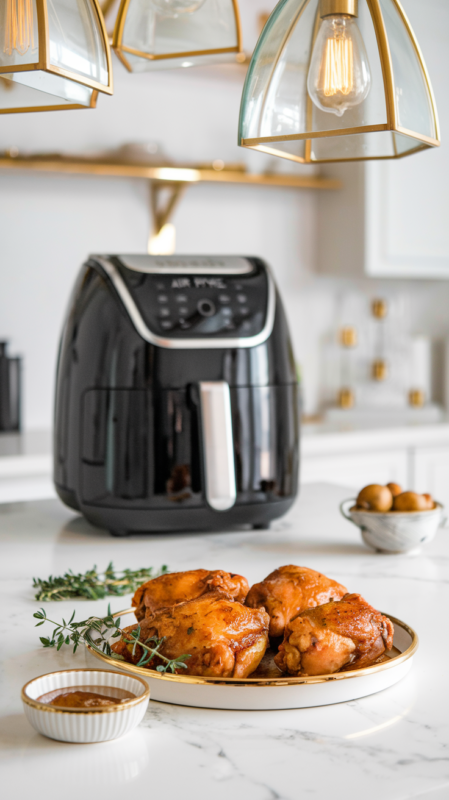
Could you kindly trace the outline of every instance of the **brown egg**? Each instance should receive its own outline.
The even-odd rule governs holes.
[[[434,506],[429,506],[429,500],[423,495],[415,492],[407,491],[402,493],[394,498],[393,510],[398,511],[417,511],[430,510],[428,509]]]
[[[430,510],[434,508],[435,508],[435,503],[431,494],[425,493],[424,492],[423,496],[426,500],[427,504],[427,508]]]
[[[390,491],[393,496],[393,498],[398,495],[402,493],[402,488],[399,484],[395,483],[388,483],[386,486]]]
[[[361,490],[357,498],[357,506],[364,509],[379,512],[387,512],[392,508],[393,498],[391,491],[385,486],[373,484],[365,487]]]

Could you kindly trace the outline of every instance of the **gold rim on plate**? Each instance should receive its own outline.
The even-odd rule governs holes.
[[[131,706],[137,705],[150,696],[150,689],[146,681],[136,675],[132,676],[143,685],[145,689],[144,693],[133,699],[132,698],[124,699],[123,702],[102,708],[61,708],[37,701],[31,698],[25,693],[28,686],[41,678],[64,673],[87,672],[97,672],[109,674],[118,674],[129,679],[130,674],[116,670],[105,670],[90,668],[76,668],[70,669],[54,671],[37,676],[29,681],[22,687],[21,694],[21,698],[24,703],[34,708],[52,713],[89,714],[95,714],[112,713],[125,710]],[[68,689],[72,687],[60,687]]]
[[[239,678],[210,678],[198,676],[160,673],[155,670],[137,666],[133,664],[112,658],[104,654],[93,642],[88,631],[87,636],[90,641],[86,645],[87,649],[97,658],[110,665],[116,667],[120,664],[120,668],[134,675],[143,675],[149,678],[188,684],[214,685],[253,686],[282,686],[325,683],[338,680],[361,677],[390,669],[397,666],[412,657],[418,648],[419,640],[415,631],[405,623],[391,615],[385,614],[392,621],[394,625],[403,629],[411,638],[411,642],[407,649],[398,655],[388,657],[387,661],[359,669],[317,676],[309,676],[297,677],[279,674],[279,677]],[[133,614],[136,609],[132,608],[111,615],[114,619],[129,614]]]

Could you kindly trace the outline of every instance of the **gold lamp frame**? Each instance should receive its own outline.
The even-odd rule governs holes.
[[[228,48],[224,48],[210,49],[159,54],[152,54],[129,47],[123,44],[123,37],[126,20],[131,0],[121,0],[120,6],[117,15],[112,40],[112,46],[117,56],[128,71],[132,72],[133,70],[129,61],[126,57],[126,53],[151,61],[162,61],[177,58],[192,58],[211,55],[222,55],[235,53],[237,61],[245,61],[245,55],[242,50],[242,39],[240,13],[237,0],[230,0],[233,9],[236,27],[237,41],[236,46]]]
[[[395,97],[394,76],[390,46],[379,0],[366,0],[375,31],[382,71],[387,120],[385,124],[380,124],[321,131],[307,131],[303,133],[264,137],[244,138],[239,136],[239,145],[248,148],[304,164],[332,163],[354,161],[398,159],[432,147],[440,147],[440,129],[435,99],[430,79],[420,46],[399,0],[391,0],[398,12],[412,44],[423,74],[429,97],[436,138],[432,138],[399,126]],[[400,134],[418,140],[417,146],[403,153],[398,153],[394,135],[393,140],[394,155],[319,159],[313,157],[312,148],[312,140],[318,138],[326,138],[383,131]],[[277,57],[273,62],[267,89],[270,84],[280,56],[310,1],[306,0],[299,12],[292,20],[278,49]],[[299,141],[305,139],[305,158],[274,148],[275,142]],[[319,27],[320,17],[320,6],[318,6],[310,52],[312,53]],[[310,121],[312,113],[312,102],[306,88],[306,119]],[[250,76],[251,68],[250,64],[247,81]],[[246,82],[242,95],[245,95]],[[242,121],[242,111],[239,127]],[[257,46],[253,58],[257,51]]]
[[[108,85],[100,84],[81,75],[59,67],[52,64],[50,60],[50,40],[48,20],[47,0],[36,0],[36,6],[38,37],[38,46],[39,60],[33,63],[7,66],[0,66],[0,78],[4,75],[12,73],[22,72],[43,71],[72,81],[88,87],[93,90],[89,106],[74,103],[57,105],[0,109],[0,114],[33,112],[95,108],[99,92],[109,95],[113,95],[113,80],[111,52],[107,33],[104,18],[97,0],[91,0],[93,8],[97,16],[107,61],[108,77]]]

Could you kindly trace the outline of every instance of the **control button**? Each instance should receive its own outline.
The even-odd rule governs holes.
[[[159,309],[158,316],[161,317],[166,317],[170,316],[170,310],[167,308],[163,307]]]
[[[243,288],[241,283],[235,283],[234,286],[234,288],[238,291],[242,289]]]
[[[232,309],[229,307],[225,307],[221,309],[221,312],[224,317],[231,317],[233,312],[232,313]]]
[[[185,321],[180,324],[181,329],[184,330],[188,329],[191,327],[191,323],[187,321]]]
[[[243,316],[245,316],[249,314],[249,308],[244,306],[242,306],[239,310],[240,314]]]
[[[159,303],[164,304],[168,302],[168,296],[164,294],[160,294],[157,299]]]
[[[246,321],[242,323],[241,328],[243,332],[247,332],[251,330],[251,323],[250,321]]]
[[[180,315],[187,315],[188,313],[188,307],[182,306],[180,306],[178,310]]]
[[[158,290],[162,290],[165,289],[165,285],[164,282],[159,281],[157,282],[156,283],[156,287]]]
[[[203,299],[198,302],[197,307],[198,310],[201,315],[207,317],[213,316],[216,310],[214,304],[211,300]]]
[[[247,302],[247,296],[243,294],[238,294],[237,297],[237,301],[242,304]]]
[[[224,328],[227,330],[235,330],[235,326],[233,322],[231,320],[227,320],[225,323]]]
[[[175,298],[176,302],[180,303],[184,303],[188,302],[188,298],[186,295],[182,294],[179,294],[175,296]]]
[[[162,320],[160,324],[162,329],[167,330],[169,330],[173,328],[173,323],[169,320]]]
[[[220,294],[218,297],[219,302],[223,304],[226,304],[230,302],[230,298],[228,295],[224,294]]]

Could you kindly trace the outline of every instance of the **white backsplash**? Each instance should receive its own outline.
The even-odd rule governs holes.
[[[408,308],[409,332],[413,335],[425,335],[433,338],[442,345],[449,334],[449,318],[447,312],[449,304],[449,283],[444,281],[382,281],[366,279],[342,279],[299,275],[295,287],[282,274],[279,280],[290,321],[297,360],[300,364],[304,383],[304,411],[311,415],[330,400],[326,387],[329,383],[326,369],[325,346],[335,334],[335,327],[341,302],[341,295],[355,290],[365,295],[367,299],[395,292],[401,296]],[[435,402],[445,403],[443,346],[434,348],[431,395]]]

